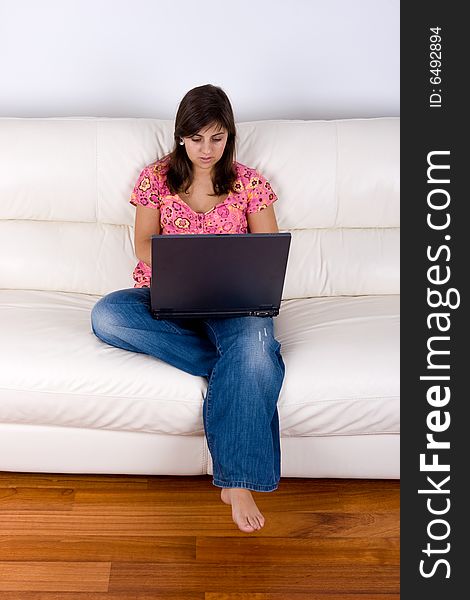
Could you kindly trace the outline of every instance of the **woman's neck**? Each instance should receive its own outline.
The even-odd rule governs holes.
[[[195,171],[193,174],[193,180],[191,186],[193,188],[195,187],[200,188],[211,189],[213,188],[212,179],[210,172],[202,172],[202,173]]]

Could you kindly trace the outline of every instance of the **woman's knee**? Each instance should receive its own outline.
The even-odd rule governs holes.
[[[263,374],[270,377],[279,377],[283,379],[285,370],[283,361],[280,353],[281,345],[275,337],[272,318],[256,318],[240,337],[239,343],[244,349],[244,356],[252,371],[260,376]]]
[[[283,380],[285,369],[282,357],[280,353],[281,344],[274,338],[270,338],[257,335],[256,339],[251,338],[247,340],[239,339],[237,343],[230,348],[229,353],[235,361],[239,363],[245,377],[250,376],[255,379],[272,380]]]
[[[114,328],[118,327],[123,325],[123,321],[127,321],[131,304],[135,305],[141,303],[145,304],[148,302],[146,288],[142,293],[143,288],[129,288],[131,289],[116,290],[102,297],[93,307],[91,313],[91,324],[93,332],[100,337],[106,334],[112,333]]]
[[[237,339],[237,344],[245,347],[251,355],[252,360],[261,359],[271,352],[276,351],[280,346],[279,342],[275,338],[272,318],[249,317],[245,317],[245,326],[238,332]]]

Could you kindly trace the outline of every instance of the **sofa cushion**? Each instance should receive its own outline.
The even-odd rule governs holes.
[[[90,328],[90,311],[100,296],[63,292],[0,290],[0,328],[3,342],[0,348],[0,362],[3,372],[0,393],[0,418],[2,422],[183,435],[203,434],[202,408],[207,382],[205,378],[188,374],[156,358],[111,347],[97,338]],[[295,299],[282,302],[280,315],[273,320],[286,367],[286,374],[278,404],[282,436],[362,435],[399,432],[398,390],[399,348],[399,296],[388,295],[351,297]]]
[[[275,319],[275,334],[282,345],[281,351],[286,365],[286,374],[279,402],[282,431],[283,436],[343,435],[399,433],[399,332],[399,296],[395,295],[297,299],[283,302],[280,316]]]

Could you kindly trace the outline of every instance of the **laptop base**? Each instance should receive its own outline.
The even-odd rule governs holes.
[[[186,311],[181,311],[173,310],[167,311],[159,310],[158,312],[154,311],[151,311],[152,317],[156,319],[187,318],[195,319],[200,318],[223,318],[247,316],[270,317],[276,316],[280,313],[278,309],[270,309],[266,310],[236,310],[214,311],[198,311],[189,313]]]

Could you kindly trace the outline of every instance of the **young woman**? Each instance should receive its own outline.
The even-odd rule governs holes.
[[[213,463],[213,485],[221,488],[221,500],[232,507],[232,518],[242,532],[252,532],[264,526],[265,521],[250,491],[269,492],[277,489],[280,477],[280,439],[277,403],[285,372],[280,343],[275,339],[272,317],[251,317],[155,320],[150,313],[151,238],[153,234],[243,233],[262,233],[277,232],[278,228],[272,204],[277,198],[268,181],[257,171],[234,160],[236,132],[232,107],[224,91],[219,87],[207,84],[190,90],[181,101],[175,118],[174,147],[171,153],[145,167],[136,182],[130,201],[136,207],[135,228],[135,252],[139,261],[133,273],[134,288],[115,291],[96,302],[91,315],[93,332],[104,342],[131,351],[149,354],[191,374],[207,377],[208,385],[203,407],[204,428]]]

